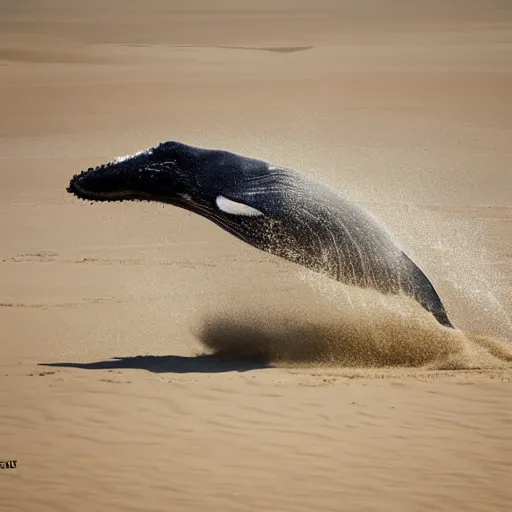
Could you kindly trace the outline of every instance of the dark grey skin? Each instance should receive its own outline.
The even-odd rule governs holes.
[[[444,306],[428,278],[395,244],[389,234],[364,210],[347,199],[339,192],[293,170],[271,166],[266,162],[223,151],[202,149],[175,142],[165,142],[146,151],[77,174],[71,180],[68,191],[83,199],[98,201],[145,200],[166,203],[187,209],[209,219],[233,235],[255,247],[324,274],[347,284],[394,294],[402,293],[414,298],[444,326],[453,327],[447,316]]]

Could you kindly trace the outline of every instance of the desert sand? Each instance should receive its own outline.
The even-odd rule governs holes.
[[[512,508],[512,367],[507,359],[512,342],[512,7],[507,0],[271,1],[60,0],[6,1],[0,3],[0,326],[0,460],[18,460],[16,469],[0,469],[0,509],[8,511],[156,510],[372,511],[506,511]],[[345,288],[242,243],[203,218],[173,207],[147,203],[88,204],[65,193],[70,177],[79,171],[165,140],[225,149],[295,168],[338,188],[373,212],[435,284],[457,330],[450,333],[414,306]],[[269,361],[245,358],[263,345]],[[227,348],[240,352],[234,359],[214,355]]]

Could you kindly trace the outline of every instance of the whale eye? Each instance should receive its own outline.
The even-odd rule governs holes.
[[[231,200],[219,194],[216,199],[216,203],[219,209],[224,212],[234,215],[247,216],[260,216],[264,214],[262,212],[250,206],[240,203]]]

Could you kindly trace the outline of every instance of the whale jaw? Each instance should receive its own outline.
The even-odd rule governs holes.
[[[95,201],[118,201],[118,202],[126,200],[143,200],[141,194],[134,191],[127,190],[105,191],[90,189],[83,187],[81,183],[83,176],[81,173],[73,177],[69,185],[66,189],[68,193],[72,193],[77,197],[84,200]]]
[[[123,161],[115,161],[85,170],[73,176],[70,181],[67,191],[84,200],[101,201],[120,201],[137,199],[138,193],[132,183],[135,181],[137,170],[130,166],[123,165]]]

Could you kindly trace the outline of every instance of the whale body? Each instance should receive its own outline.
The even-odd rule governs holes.
[[[294,170],[271,165],[266,162],[225,151],[198,148],[177,142],[165,142],[141,152],[82,172],[73,176],[67,190],[83,199],[98,201],[144,200],[161,202],[181,207],[207,218],[238,238],[261,250],[274,254],[349,285],[375,289],[383,293],[404,294],[413,297],[444,326],[453,327],[438,295],[430,281],[415,263],[396,245],[391,236],[369,213],[336,190]]]

